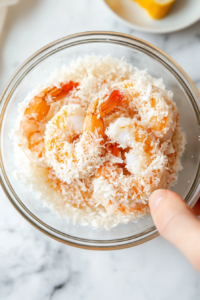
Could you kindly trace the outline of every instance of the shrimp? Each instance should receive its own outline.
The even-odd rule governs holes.
[[[101,203],[104,207],[113,213],[117,213],[119,211],[123,213],[129,213],[138,210],[143,214],[148,208],[147,200],[150,194],[156,189],[163,185],[163,182],[168,163],[167,156],[160,151],[159,144],[155,136],[144,128],[136,118],[125,118],[123,117],[110,124],[105,133],[116,146],[111,148],[112,154],[123,158],[123,164],[114,164],[110,162],[106,162],[97,170],[95,178],[93,181],[94,189],[94,197],[96,201]]]
[[[141,213],[145,212],[148,208],[148,197],[154,190],[160,187],[168,188],[170,180],[170,173],[174,173],[173,165],[176,163],[177,154],[173,144],[164,143],[175,134],[175,129],[178,122],[178,113],[175,105],[167,99],[171,96],[166,94],[166,92],[150,84],[144,84],[141,89],[141,83],[137,86],[137,81],[125,81],[118,86],[124,94],[124,100],[121,102],[122,106],[115,107],[115,111],[107,117],[107,127],[105,133],[109,140],[117,146],[110,148],[111,153],[123,159],[123,163],[112,163],[108,161],[101,165],[97,171],[93,181],[94,189],[94,199],[102,204],[105,208],[113,213],[130,213],[139,209]]]
[[[105,151],[104,142],[105,134],[104,117],[110,113],[116,105],[117,106],[121,102],[124,96],[119,90],[120,89],[113,88],[108,95],[104,98],[101,104],[98,97],[89,108],[87,112],[78,105],[71,104],[63,106],[61,110],[57,113],[47,125],[45,135],[45,143],[47,163],[49,167],[53,168],[56,175],[60,180],[69,184],[75,179],[79,179],[94,175],[96,168],[103,163],[105,159],[104,155]]]
[[[138,120],[142,119],[146,127],[157,137],[163,141],[165,141],[171,138],[176,127],[178,111],[173,101],[169,101],[174,97],[172,93],[164,90],[149,83],[150,82],[142,82],[138,80],[129,81],[125,81],[118,86],[121,88],[125,95],[128,102],[128,107],[132,110],[136,110],[138,114]]]
[[[64,98],[75,88],[80,84],[69,81],[68,83],[60,85],[60,88],[54,87],[49,87],[44,90],[32,99],[29,103],[29,105],[25,110],[23,118],[20,124],[20,127],[22,131],[23,136],[27,139],[28,145],[28,149],[32,152],[36,152],[39,158],[43,157],[45,152],[44,145],[44,136],[45,126],[47,121],[46,118],[50,109],[52,103],[56,102]]]

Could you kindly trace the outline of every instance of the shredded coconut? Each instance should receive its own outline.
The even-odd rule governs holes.
[[[103,57],[92,55],[71,62],[69,66],[63,66],[51,73],[49,78],[45,84],[37,87],[27,95],[26,99],[19,105],[19,116],[13,134],[16,162],[16,169],[15,176],[21,181],[58,216],[82,225],[88,225],[94,228],[102,228],[109,229],[118,225],[136,221],[149,213],[148,198],[155,189],[166,188],[175,183],[178,171],[181,170],[180,157],[184,149],[185,139],[180,127],[177,108],[173,100],[173,93],[165,89],[162,79],[157,79],[121,60],[115,59],[109,56]],[[40,116],[41,111],[35,111],[32,103],[36,103],[35,97],[45,89],[53,86],[59,89],[68,82],[75,83],[67,95],[55,102],[56,97],[49,94],[42,101],[40,105],[45,112],[43,120]],[[123,97],[122,101],[107,114],[102,117],[100,109],[113,90],[119,90]],[[104,135],[103,138],[101,124],[89,133],[87,129],[90,124],[92,116],[96,118],[97,125],[103,123]],[[96,108],[92,108],[94,103],[98,103]]]

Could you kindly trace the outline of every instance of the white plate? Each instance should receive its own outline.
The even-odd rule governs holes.
[[[170,11],[168,15],[162,19],[158,20],[154,20],[148,15],[147,11],[139,6],[136,2],[129,0],[104,0],[104,1],[115,15],[117,18],[128,26],[134,29],[146,32],[157,33],[164,33],[176,31],[187,27],[200,20],[200,0],[176,0]]]

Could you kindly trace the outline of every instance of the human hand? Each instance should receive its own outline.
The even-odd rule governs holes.
[[[153,192],[149,199],[149,204],[154,222],[160,234],[167,240],[176,246],[188,259],[195,268],[200,272],[200,221],[197,217],[197,215],[200,215],[200,201],[195,205],[194,209],[191,209],[178,194],[168,190],[157,190]]]

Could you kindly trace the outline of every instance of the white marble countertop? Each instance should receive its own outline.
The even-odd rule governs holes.
[[[98,300],[102,299],[171,300],[175,299],[188,300],[195,300],[200,298],[200,277],[183,256],[175,248],[160,237],[143,245],[123,250],[106,252],[96,252],[78,249],[61,244],[51,239],[35,229],[17,213],[7,199],[2,190],[0,192],[0,300],[17,300],[26,299],[30,300],[93,299]],[[159,47],[176,60],[189,75],[200,91],[200,22],[185,30],[173,34],[157,35],[146,34],[131,30],[118,22],[106,7],[102,0],[20,0],[19,4],[9,8],[3,31],[0,37],[0,93],[12,74],[21,63],[34,52],[46,44],[54,40],[73,33],[92,30],[104,30],[124,32],[141,38]]]

